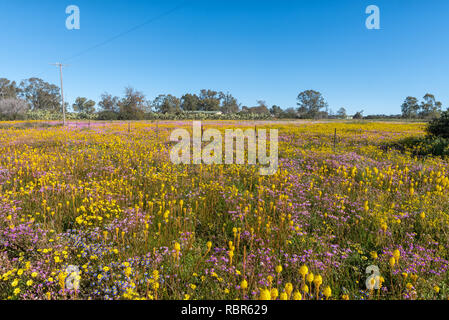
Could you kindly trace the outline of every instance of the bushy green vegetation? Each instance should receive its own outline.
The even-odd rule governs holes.
[[[440,117],[433,119],[428,125],[426,129],[428,135],[419,137],[408,137],[387,145],[386,147],[400,150],[404,152],[409,152],[417,156],[440,156],[444,157],[449,156],[449,110],[442,113]]]
[[[443,112],[440,118],[437,118],[431,121],[428,126],[427,131],[431,136],[449,139],[449,110],[448,110],[444,112]]]
[[[387,147],[399,150],[403,152],[409,152],[416,156],[449,156],[449,139],[438,137],[424,136],[426,137],[410,137],[388,144]]]

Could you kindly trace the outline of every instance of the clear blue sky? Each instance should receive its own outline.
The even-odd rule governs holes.
[[[257,100],[265,100],[270,105],[277,104],[284,108],[295,107],[297,94],[303,90],[314,89],[322,92],[333,111],[345,106],[350,113],[364,109],[366,114],[400,113],[400,105],[406,96],[411,95],[420,98],[427,92],[433,93],[446,109],[449,105],[449,0],[443,0],[316,0],[278,1],[246,0],[192,0],[174,12],[73,59],[69,58],[177,6],[182,0],[135,1],[75,0],[68,1],[0,0],[0,76],[18,81],[34,76],[59,85],[58,69],[47,64],[61,61],[71,65],[64,71],[66,96],[71,104],[77,96],[84,96],[97,101],[103,91],[122,96],[124,87],[130,85],[144,92],[149,100],[161,93],[169,93],[179,96],[187,92],[197,93],[203,87],[232,93],[243,105],[254,106]],[[365,25],[365,8],[372,4],[379,6],[381,11],[381,30],[366,30]],[[81,13],[81,29],[69,31],[65,27],[65,8],[72,4],[79,6]]]

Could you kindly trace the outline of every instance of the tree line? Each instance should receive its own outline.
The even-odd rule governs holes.
[[[431,119],[440,117],[442,110],[442,103],[436,100],[435,95],[428,93],[423,97],[423,99],[420,103],[417,98],[410,96],[407,97],[401,107],[402,115],[403,118],[412,119]]]
[[[407,97],[402,106],[402,115],[387,116],[383,115],[363,116],[363,110],[357,112],[353,115],[348,115],[346,109],[342,107],[335,113],[330,109],[322,94],[314,90],[307,90],[297,94],[297,107],[284,109],[277,105],[269,107],[265,101],[259,100],[255,106],[246,106],[241,104],[232,94],[208,89],[203,89],[197,94],[188,93],[180,97],[170,94],[162,94],[151,100],[147,100],[145,94],[131,87],[126,87],[122,97],[114,96],[106,92],[102,94],[98,103],[85,97],[78,97],[72,105],[66,103],[65,107],[69,112],[69,117],[81,119],[116,120],[139,120],[157,118],[169,119],[182,117],[187,118],[197,115],[205,115],[245,119],[266,119],[270,118],[289,119],[346,119],[395,118],[399,117],[408,118],[435,118],[441,113],[442,105],[432,94],[426,94],[420,104],[415,97]],[[38,78],[30,78],[19,83],[0,77],[0,119],[7,120],[23,119],[27,118],[38,119],[50,114],[55,114],[59,115],[62,111],[60,89],[55,85]]]

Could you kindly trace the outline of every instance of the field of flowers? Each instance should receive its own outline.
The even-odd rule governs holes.
[[[449,295],[449,166],[446,160],[438,158],[414,158],[409,154],[382,148],[383,143],[424,134],[424,124],[356,122],[258,122],[258,128],[278,128],[280,137],[279,172],[272,176],[260,176],[257,167],[233,165],[173,165],[169,159],[169,132],[180,127],[191,128],[191,122],[70,124],[69,128],[19,125],[13,123],[0,129],[0,299],[296,299],[447,299]],[[202,123],[208,128],[255,127],[253,122],[214,121]]]

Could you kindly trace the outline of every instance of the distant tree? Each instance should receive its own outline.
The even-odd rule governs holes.
[[[31,78],[21,82],[20,87],[20,97],[27,101],[31,107],[32,110],[40,110],[61,111],[61,102],[60,89],[56,85],[50,84],[38,78]]]
[[[200,107],[200,101],[199,97],[195,94],[185,94],[181,99],[181,109],[184,111],[198,111]]]
[[[364,111],[363,110],[361,111],[356,112],[356,113],[353,117],[353,119],[363,119],[363,115]]]
[[[340,108],[337,112],[337,117],[341,119],[346,119],[347,117],[347,112],[345,108],[344,107]]]
[[[315,118],[323,116],[323,109],[326,110],[328,106],[321,93],[313,90],[308,90],[300,93],[297,98],[298,113],[301,118]]]
[[[220,97],[221,104],[220,108],[223,113],[227,114],[231,114],[239,112],[240,107],[239,106],[237,99],[234,97],[229,93],[223,94],[225,93],[220,92],[219,95],[219,99]]]
[[[98,104],[100,107],[102,112],[103,111],[114,112],[118,113],[120,111],[119,104],[120,100],[119,97],[113,96],[107,93],[103,93],[101,96],[101,100]]]
[[[286,110],[282,112],[281,117],[281,118],[290,119],[296,119],[298,116],[297,111],[293,108],[287,108]]]
[[[0,78],[0,99],[8,99],[12,98],[13,99],[17,98],[17,97],[20,92],[20,90],[15,81],[11,81],[5,78]]]
[[[160,95],[156,97],[152,104],[153,108],[157,111],[161,113],[168,114],[172,114],[181,112],[181,100],[176,97],[170,94],[166,95]]]
[[[75,112],[88,114],[92,114],[95,112],[95,108],[94,107],[96,103],[95,102],[84,97],[78,97],[75,102],[72,106],[72,107]]]
[[[423,100],[421,104],[421,108],[420,117],[425,118],[432,118],[439,117],[441,112],[442,106],[441,102],[437,101],[436,102],[435,95],[427,93],[423,98]]]
[[[281,116],[283,112],[282,108],[276,105],[273,105],[270,110],[270,112],[273,116],[277,118],[281,117]]]
[[[138,91],[131,87],[127,87],[125,90],[125,96],[119,103],[120,113],[119,118],[122,120],[139,120],[143,118],[144,111],[147,106],[147,103],[145,99],[145,95],[139,91]]]
[[[402,113],[402,117],[405,118],[417,118],[419,112],[420,106],[418,102],[418,99],[414,97],[408,96],[405,100],[401,107]]]
[[[5,99],[0,99],[0,112],[1,118],[9,120],[14,120],[20,115],[22,115],[28,111],[29,107],[26,101],[20,99],[14,98],[7,98]]]
[[[248,108],[249,107],[244,107],[247,109],[242,109],[242,111],[250,113],[259,114],[270,114],[270,110],[268,108],[265,101],[261,100],[260,100],[256,102],[258,103],[258,105],[254,107]]]
[[[199,109],[197,110],[204,111],[220,111],[220,96],[219,92],[215,92],[217,91],[203,89],[200,93],[199,98],[200,99],[199,104]]]

